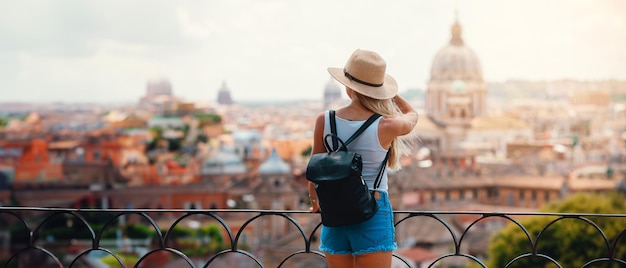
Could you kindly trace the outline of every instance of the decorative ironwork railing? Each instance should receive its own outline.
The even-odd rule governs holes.
[[[318,214],[305,211],[216,209],[208,210],[180,209],[80,209],[13,207],[0,207],[0,267],[247,267],[325,267],[324,255],[317,248],[319,230],[321,225]],[[405,255],[400,251],[394,252],[394,267],[488,267],[484,259],[485,247],[473,245],[471,240],[486,240],[491,230],[500,229],[505,222],[516,225],[528,246],[507,263],[505,267],[519,267],[520,261],[529,258],[538,258],[544,260],[548,267],[563,267],[558,259],[537,249],[544,240],[544,233],[561,222],[571,220],[587,225],[597,233],[601,248],[586,248],[603,254],[588,260],[580,267],[626,267],[626,261],[615,254],[626,231],[626,225],[616,227],[621,230],[615,237],[608,237],[595,221],[602,221],[606,219],[626,219],[626,214],[594,214],[542,213],[435,211],[395,211],[396,238],[402,243],[426,246],[432,250],[427,255],[412,256],[409,252]],[[427,219],[439,227],[441,236],[430,238],[410,237],[419,229],[428,225],[414,222],[418,219]],[[543,217],[549,218],[536,234],[526,228],[520,218]],[[129,228],[131,222],[140,223],[132,226],[148,226],[147,230]],[[422,229],[422,233],[432,237],[436,232]],[[474,229],[483,230],[476,236],[470,235]],[[437,249],[445,248],[448,252],[438,253]],[[459,224],[458,218],[465,218],[464,224]],[[214,228],[203,229],[206,224]]]

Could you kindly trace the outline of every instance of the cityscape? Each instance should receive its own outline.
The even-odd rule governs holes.
[[[311,147],[315,115],[324,110],[337,108],[349,102],[343,88],[329,76],[320,85],[318,97],[275,101],[236,98],[236,81],[226,80],[213,86],[217,94],[206,100],[191,100],[179,94],[176,81],[165,76],[145,81],[143,95],[131,102],[104,103],[92,102],[33,102],[0,100],[0,207],[143,209],[308,211],[310,206],[305,171]],[[621,78],[537,80],[512,79],[501,81],[485,80],[481,58],[467,40],[462,22],[457,18],[450,21],[448,29],[436,29],[448,34],[448,42],[442,44],[429,63],[429,74],[424,88],[406,88],[399,91],[418,111],[420,118],[414,130],[413,153],[403,157],[403,168],[390,174],[389,192],[394,211],[540,212],[546,206],[582,193],[626,195],[626,81]],[[397,255],[412,262],[413,267],[430,267],[438,257],[450,251],[449,241],[442,238],[448,230],[433,228],[425,221],[396,228]],[[281,221],[269,220],[245,232],[246,245],[265,256],[280,254],[294,242],[285,239],[298,232]],[[493,220],[479,224],[481,232],[462,245],[473,255],[487,259],[491,236],[506,226],[504,221]],[[119,250],[142,257],[151,244],[134,239],[128,245],[127,231],[111,235],[119,242]],[[0,265],[15,253],[9,228],[0,227]],[[447,215],[445,219],[455,231],[464,231],[476,218]],[[152,217],[165,229],[176,221],[174,213],[166,212]],[[310,232],[319,221],[319,217],[295,216]],[[238,229],[245,220],[236,215],[223,218]],[[14,226],[15,220],[0,212],[0,226]],[[470,267],[466,260],[453,260],[444,267]],[[195,229],[210,225],[215,221],[194,219]],[[86,267],[107,267],[100,262],[80,264]],[[54,245],[55,237],[51,235],[42,242]],[[129,216],[124,222],[142,222],[137,218]],[[181,267],[174,264],[149,267]],[[303,261],[297,267],[314,264]]]

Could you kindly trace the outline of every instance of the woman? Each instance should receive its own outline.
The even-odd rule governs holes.
[[[369,267],[391,267],[392,251],[396,249],[395,234],[392,209],[388,199],[387,169],[396,170],[400,168],[400,156],[408,152],[408,137],[418,120],[418,115],[405,99],[398,95],[398,87],[395,79],[386,73],[386,62],[375,52],[357,49],[348,60],[344,68],[327,68],[330,74],[346,87],[345,91],[351,100],[349,104],[336,110],[337,135],[344,141],[366,120],[374,113],[384,115],[378,119],[363,133],[348,146],[350,150],[361,154],[363,159],[363,168],[362,175],[370,190],[376,190],[375,196],[380,208],[374,217],[364,222],[347,226],[334,227],[322,226],[320,250],[324,252],[330,268]],[[316,117],[312,154],[325,152],[323,137],[330,132],[329,113],[325,111]],[[390,155],[379,187],[374,189],[373,184],[389,149]],[[317,212],[320,208],[313,183],[309,182],[309,189],[312,207],[310,211]]]

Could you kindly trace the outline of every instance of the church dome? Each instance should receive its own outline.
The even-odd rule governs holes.
[[[219,89],[218,94],[217,100],[219,104],[229,105],[234,104],[234,102],[232,98],[230,93],[230,89],[227,87],[226,82],[223,82],[222,85],[223,86]]]
[[[342,92],[342,89],[340,85],[331,77],[331,78],[326,84],[324,92],[325,95],[335,95],[339,94],[339,96]]]
[[[482,72],[479,59],[472,49],[464,45],[464,44],[461,34],[461,25],[456,21],[452,27],[452,37],[449,44],[440,50],[434,58],[431,70],[431,80],[475,80],[482,81]]]
[[[259,169],[259,173],[267,175],[270,174],[290,174],[291,172],[290,166],[284,161],[280,157],[275,149],[273,149],[268,159],[260,165]]]
[[[173,95],[172,87],[171,83],[168,80],[163,78],[158,78],[160,79],[155,79],[147,82],[147,96],[153,97],[162,95],[171,96]]]
[[[202,175],[212,175],[219,174],[217,175],[230,174],[239,174],[247,172],[247,168],[246,165],[240,157],[235,153],[231,150],[229,150],[223,146],[221,146],[211,153],[211,154],[202,164]]]
[[[324,108],[326,109],[330,108],[330,106],[341,100],[342,94],[342,88],[339,83],[334,80],[335,79],[331,77],[329,81],[327,83],[324,90]]]

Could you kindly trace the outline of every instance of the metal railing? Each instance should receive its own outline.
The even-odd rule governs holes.
[[[325,267],[324,254],[316,249],[321,225],[318,214],[305,211],[220,209],[201,210],[189,209],[81,209],[14,207],[0,207],[0,267],[231,267]],[[448,252],[438,253],[426,260],[418,260],[394,252],[394,267],[488,267],[483,256],[469,241],[472,230],[484,229],[487,225],[499,230],[505,223],[516,225],[528,243],[528,248],[519,249],[519,254],[508,262],[505,267],[518,267],[521,259],[541,258],[552,267],[563,267],[558,259],[538,250],[540,244],[544,242],[544,232],[563,221],[573,220],[592,227],[601,241],[602,248],[590,249],[605,253],[586,261],[581,267],[626,267],[626,261],[615,254],[626,231],[626,226],[617,226],[622,231],[610,239],[594,220],[599,221],[606,219],[626,219],[626,214],[595,214],[492,212],[437,211],[394,211],[397,240],[409,240],[414,244],[425,244],[436,249],[438,241],[447,245]],[[211,252],[193,253],[193,249],[209,248],[211,241],[205,237],[191,237],[193,243],[181,244],[175,228],[183,226],[197,226],[205,220],[219,228],[225,245]],[[419,218],[432,220],[441,227],[445,236],[422,242],[419,237],[409,239],[410,229],[422,226],[414,221]],[[152,236],[142,240],[120,239],[119,224],[133,221],[142,222],[151,229]],[[520,218],[545,217],[550,218],[537,234],[527,230]],[[46,235],[46,226],[64,221],[71,234],[65,234],[65,239],[55,239],[53,235]],[[132,243],[144,246],[142,252],[135,251],[129,254],[136,257],[133,261],[127,260],[128,254],[123,253],[123,247],[133,247]],[[106,265],[90,262],[97,254],[108,256],[113,263]],[[111,230],[116,230],[117,239],[109,240]],[[453,217],[466,218],[465,224],[459,224]],[[91,219],[100,218],[97,229]],[[21,239],[11,237],[10,233],[17,234]],[[268,217],[279,221],[267,222]],[[164,254],[167,261],[159,261]],[[76,234],[77,239],[66,239]],[[595,266],[599,264],[613,266]]]

